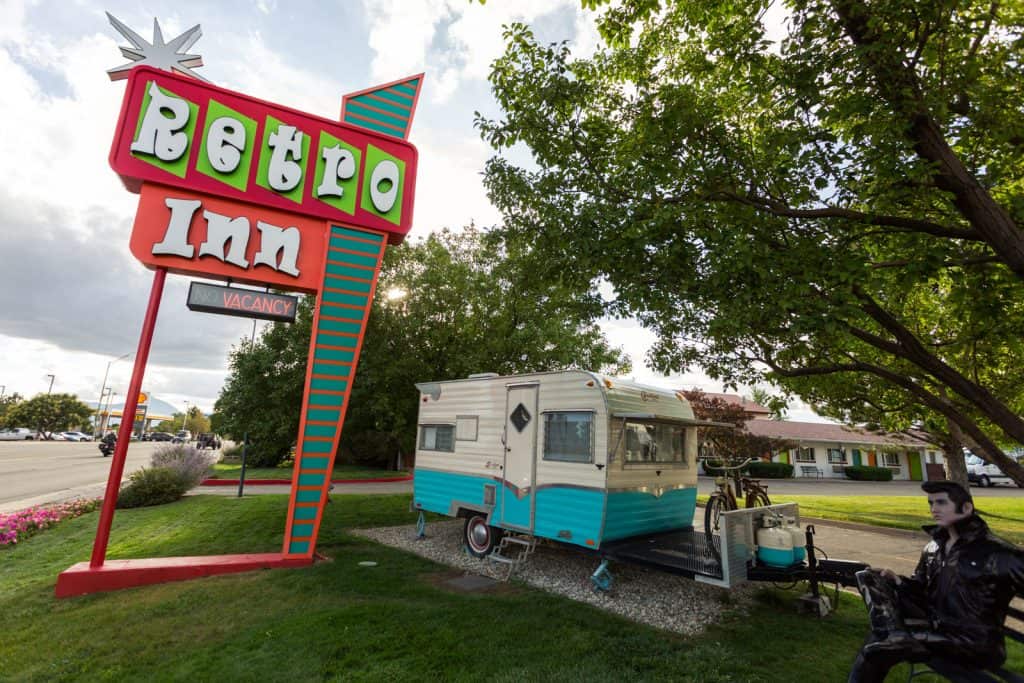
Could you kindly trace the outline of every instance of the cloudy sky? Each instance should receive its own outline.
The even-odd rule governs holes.
[[[597,41],[591,14],[580,9],[578,0],[491,0],[484,6],[468,0],[393,0],[178,2],[109,0],[101,4],[80,0],[0,1],[0,82],[4,91],[0,145],[4,181],[0,188],[0,379],[4,392],[30,396],[47,389],[50,374],[55,375],[53,390],[76,393],[85,400],[97,399],[108,362],[135,349],[153,275],[131,257],[127,245],[138,196],[127,192],[106,162],[125,84],[108,80],[106,70],[124,63],[117,46],[128,44],[107,22],[105,9],[149,40],[156,16],[167,40],[199,22],[204,35],[191,50],[204,56],[203,76],[217,85],[324,117],[337,118],[342,94],[422,71],[426,76],[410,140],[420,150],[415,223],[410,237],[464,224],[493,225],[501,219],[484,194],[479,174],[490,152],[471,125],[474,111],[497,114],[486,80],[489,64],[502,51],[501,24],[526,20],[543,41],[568,40],[576,55],[590,54]],[[143,389],[181,408],[186,400],[210,411],[224,381],[228,350],[252,332],[252,321],[187,311],[185,306],[188,278],[172,275],[167,281]],[[606,321],[608,339],[631,353],[637,380],[663,386],[721,390],[721,386],[699,373],[664,378],[644,368],[644,356],[653,337],[631,321]],[[112,363],[108,382],[121,398],[129,385],[131,358]]]

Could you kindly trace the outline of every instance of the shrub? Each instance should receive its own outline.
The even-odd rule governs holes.
[[[891,481],[893,477],[893,472],[889,468],[866,466],[846,466],[844,472],[846,477],[853,480],[874,481]]]
[[[750,464],[747,469],[749,476],[756,478],[770,478],[775,479],[792,478],[794,469],[792,464],[777,462],[767,462],[755,461]]]
[[[178,472],[168,468],[156,467],[137,471],[130,475],[128,483],[121,488],[118,495],[117,508],[130,508],[159,505],[179,500],[190,487],[186,485]]]
[[[191,446],[183,444],[176,444],[158,448],[154,453],[151,460],[152,468],[171,470],[177,474],[186,490],[190,489],[200,484],[206,477],[213,462],[213,456]]]

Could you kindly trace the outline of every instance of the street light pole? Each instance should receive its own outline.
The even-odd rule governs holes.
[[[126,358],[133,354],[129,352],[118,357],[108,362],[101,387],[101,392],[94,420],[97,428],[99,428],[99,415],[103,398],[107,388],[106,383],[111,365],[116,362]]]

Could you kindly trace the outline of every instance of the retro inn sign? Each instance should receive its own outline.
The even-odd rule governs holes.
[[[385,232],[390,243],[399,243],[411,227],[417,159],[416,148],[389,129],[386,135],[342,122],[331,121],[269,103],[170,72],[138,66],[129,77],[110,162],[128,189],[142,195],[131,243],[132,253],[149,267],[165,267],[173,272],[199,274],[308,292],[317,292],[318,269],[324,257],[324,220]],[[387,120],[407,102],[386,93],[364,95],[379,118]]]
[[[141,194],[129,245],[134,256],[151,269],[311,294],[316,300],[282,558],[312,558],[355,372],[385,248],[402,241],[412,223],[418,151],[407,140],[423,74],[345,95],[340,120],[332,121],[253,98],[175,73],[138,65],[130,71],[109,161],[129,190]],[[195,309],[240,314],[295,315],[282,296],[194,283],[190,304]]]

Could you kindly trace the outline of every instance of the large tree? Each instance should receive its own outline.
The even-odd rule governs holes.
[[[77,429],[87,425],[93,411],[73,394],[58,393],[60,394],[39,394],[31,399],[15,403],[7,409],[6,421],[12,426],[24,426],[44,432],[65,431],[73,428]]]
[[[1017,372],[1024,336],[1024,165],[1021,154],[1024,143],[1024,69],[1019,58],[1024,8],[989,3],[831,0],[789,2],[786,36],[777,44],[765,39],[765,3],[622,1],[598,20],[606,43],[591,59],[573,59],[565,45],[541,46],[524,25],[508,28],[506,53],[492,66],[491,85],[503,112],[498,121],[477,116],[482,135],[499,151],[521,143],[532,151],[534,164],[525,169],[500,156],[488,162],[485,179],[492,199],[503,211],[508,240],[522,244],[535,272],[584,288],[603,278],[615,287],[614,311],[637,316],[659,336],[651,361],[666,372],[697,364],[728,382],[753,383],[764,377],[820,404],[828,404],[833,387],[878,383],[959,430],[1021,485],[1024,471],[1002,452],[1001,442],[1024,443],[1024,397]]]
[[[480,372],[514,373],[569,368],[626,371],[629,367],[619,351],[609,346],[595,322],[603,310],[596,290],[581,296],[556,280],[539,280],[518,258],[510,258],[502,241],[470,228],[458,233],[446,231],[387,250],[364,341],[343,434],[343,446],[350,457],[387,463],[399,452],[408,453],[414,448],[418,398],[414,383],[461,378]],[[295,326],[274,325],[254,346],[245,345],[232,352],[232,372],[217,404],[225,432],[236,439],[255,422],[269,422],[275,432],[259,435],[262,440],[284,450],[294,440],[298,423],[310,329],[310,301],[305,302]]]

